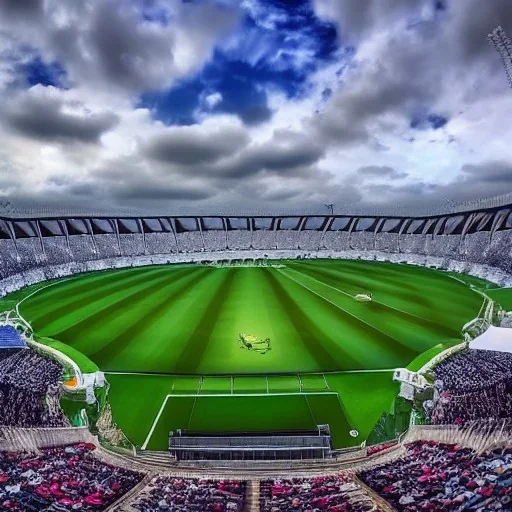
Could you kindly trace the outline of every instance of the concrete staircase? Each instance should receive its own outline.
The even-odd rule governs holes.
[[[246,504],[244,508],[244,512],[260,512],[260,482],[257,480],[249,480],[247,483]]]

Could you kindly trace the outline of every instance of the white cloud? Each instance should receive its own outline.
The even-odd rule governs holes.
[[[213,91],[203,97],[198,125],[168,127],[153,119],[148,109],[135,107],[138,93],[149,88],[159,89],[197,72],[209,59],[215,46],[229,45],[225,38],[238,24],[239,12],[216,3],[164,2],[170,17],[165,23],[145,23],[129,1],[123,10],[113,9],[110,1],[69,3],[62,0],[33,1],[33,10],[24,11],[11,0],[11,8],[0,13],[0,91],[4,100],[0,108],[0,195],[39,197],[44,200],[147,206],[183,201],[197,205],[272,208],[310,208],[331,201],[344,205],[377,202],[428,200],[449,196],[456,198],[507,192],[512,183],[507,177],[512,161],[512,125],[512,100],[499,59],[485,39],[489,29],[507,13],[500,0],[449,2],[449,9],[434,20],[431,10],[420,7],[431,2],[390,1],[351,0],[341,3],[315,0],[318,13],[337,22],[341,39],[356,44],[356,55],[321,67],[306,83],[307,95],[292,99],[271,87],[267,92],[273,119],[257,126],[245,127],[236,116],[211,114],[224,97]],[[69,89],[38,86],[29,89],[20,87],[19,65],[39,53],[49,61],[58,60],[68,72]],[[450,122],[442,129],[411,130],[410,121],[416,108],[446,115]],[[266,41],[259,42],[252,57],[257,62]],[[304,61],[311,57],[307,48]]]

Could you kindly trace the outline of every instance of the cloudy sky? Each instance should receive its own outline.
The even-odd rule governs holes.
[[[512,96],[501,61],[485,36],[499,24],[512,36],[512,0],[0,0],[0,197],[21,204],[198,210],[325,210],[324,203],[335,203],[337,209],[464,200],[512,192]]]

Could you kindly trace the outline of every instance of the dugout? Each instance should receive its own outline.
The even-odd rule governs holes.
[[[325,459],[332,458],[331,437],[328,425],[319,425],[316,430],[260,433],[246,433],[212,434],[182,431],[178,430],[169,434],[169,451],[172,458],[179,461],[224,460],[286,460]]]

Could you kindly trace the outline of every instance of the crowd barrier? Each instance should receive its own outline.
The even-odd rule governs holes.
[[[20,428],[0,427],[0,450],[7,451],[19,451],[23,450],[30,451],[36,451],[39,449],[62,445],[84,442],[89,442],[97,444],[97,439],[92,435],[87,427],[53,428]]]

